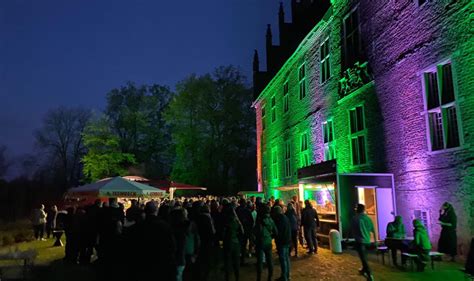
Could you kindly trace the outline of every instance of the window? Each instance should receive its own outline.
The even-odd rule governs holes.
[[[261,114],[262,130],[263,131],[264,131],[266,127],[265,116],[265,107],[262,107]]]
[[[308,148],[308,135],[309,134],[305,133],[301,135],[300,158],[301,167],[305,167],[310,165],[309,151]]]
[[[355,62],[361,60],[361,47],[359,35],[359,25],[358,10],[356,7],[344,20],[344,38],[343,42],[344,50],[344,65],[343,70],[353,66]]]
[[[300,66],[299,71],[298,77],[299,85],[299,98],[302,99],[306,96],[305,78],[305,66],[304,64]]]
[[[458,112],[453,83],[452,67],[450,62],[437,66],[433,69],[424,73],[423,77],[424,81],[425,99],[426,112],[429,134],[429,146],[431,151],[435,151],[440,150],[457,147],[461,144],[460,136]]]
[[[274,95],[271,99],[271,109],[272,119],[272,123],[276,121],[276,102],[275,97]]]
[[[273,180],[278,179],[278,165],[277,150],[275,146],[273,149],[272,147],[272,178],[275,179]]]
[[[324,152],[324,159],[325,161],[332,160],[336,158],[335,151],[334,137],[334,133],[333,120],[329,120],[325,122],[323,122],[323,132]]]
[[[430,227],[429,222],[429,212],[425,210],[414,210],[414,218],[420,220],[425,227],[428,233],[428,237],[430,235],[429,232]]]
[[[366,133],[364,121],[364,113],[362,105],[357,107],[349,111],[350,125],[350,135],[351,145],[352,165],[359,165],[367,163],[366,154]]]
[[[291,145],[290,141],[287,141],[285,144],[285,156],[284,160],[285,172],[285,177],[291,177],[292,172],[291,171]]]
[[[288,112],[289,110],[289,103],[288,86],[288,82],[285,82],[283,86],[284,105],[284,113]]]
[[[329,39],[326,39],[322,45],[320,47],[320,80],[322,84],[330,78],[330,56]]]

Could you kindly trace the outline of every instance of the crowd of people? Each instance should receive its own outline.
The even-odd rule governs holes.
[[[206,197],[141,201],[131,200],[131,206],[126,208],[113,197],[103,204],[99,199],[91,206],[71,207],[59,217],[57,208],[53,205],[46,213],[44,205],[34,211],[32,220],[36,239],[42,240],[45,228],[49,236],[52,229],[63,228],[66,236],[65,256],[64,261],[73,264],[88,264],[94,261],[101,278],[121,280],[147,280],[159,277],[159,280],[208,280],[212,268],[220,267],[223,259],[225,280],[240,280],[240,267],[247,264],[247,258],[256,255],[256,280],[261,280],[265,263],[267,270],[267,281],[273,280],[273,246],[275,244],[281,270],[280,281],[290,280],[290,255],[298,256],[298,242],[308,250],[307,254],[316,254],[318,250],[316,231],[319,224],[318,213],[309,200],[302,202],[295,196],[285,205],[282,200],[271,197],[266,203],[259,196],[246,199],[232,197],[222,198]],[[367,260],[367,248],[376,240],[374,225],[366,213],[364,205],[358,203],[351,227],[352,235],[355,239],[355,248],[361,260],[362,267],[359,271],[370,280],[374,279]],[[417,254],[419,258],[417,264],[421,271],[428,261],[431,245],[426,229],[417,218],[413,222],[414,240],[408,245],[388,245],[392,250],[393,260],[396,264],[396,249]],[[455,245],[455,215],[451,205],[445,203],[440,214],[440,222],[443,227],[438,250],[450,253],[454,259],[456,252],[450,245]],[[401,216],[397,216],[387,227],[387,241],[394,237],[403,242],[406,234]]]
[[[265,202],[259,197],[251,197],[247,199],[233,197],[221,198],[209,196],[196,198],[187,198],[143,201],[131,200],[131,206],[126,208],[114,198],[109,198],[108,203],[97,200],[93,205],[67,208],[67,215],[58,216],[57,208],[51,207],[51,216],[55,221],[50,223],[43,205],[34,211],[33,219],[35,232],[41,240],[43,233],[38,229],[54,229],[56,223],[65,230],[66,241],[64,262],[75,264],[88,264],[92,262],[97,265],[98,272],[108,278],[135,280],[144,280],[159,276],[161,280],[208,280],[210,269],[221,266],[219,261],[223,260],[225,280],[240,280],[240,266],[247,264],[248,257],[257,256],[256,279],[261,281],[264,264],[267,269],[267,280],[273,280],[273,246],[275,244],[282,272],[278,280],[290,280],[290,254],[298,256],[298,242],[305,244],[309,254],[317,253],[316,229],[319,224],[318,214],[309,201],[303,202],[298,201],[296,196],[286,205],[280,199],[271,198]]]

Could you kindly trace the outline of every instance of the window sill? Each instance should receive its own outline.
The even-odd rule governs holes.
[[[331,75],[328,79],[323,82],[321,82],[320,81],[319,86],[323,87],[327,85],[330,80],[331,80],[332,76]]]
[[[366,163],[362,164],[355,165],[351,164],[350,168],[353,169],[357,169],[369,167],[370,165],[367,161]]]
[[[428,155],[432,155],[445,154],[451,153],[467,149],[471,148],[469,144],[464,144],[464,145],[457,147],[445,149],[433,151],[428,151]]]

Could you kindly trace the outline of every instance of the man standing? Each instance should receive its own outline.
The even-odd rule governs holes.
[[[308,247],[308,254],[317,253],[317,249],[316,230],[317,226],[319,226],[319,220],[318,215],[316,211],[309,200],[305,200],[305,207],[302,212],[301,218],[301,222],[303,227],[305,239]]]
[[[371,244],[370,237],[370,233],[373,233],[373,238],[376,243],[376,237],[373,223],[372,222],[365,212],[365,206],[362,204],[358,204],[356,208],[356,216],[352,219],[351,230],[353,235],[355,239],[355,248],[358,253],[362,264],[362,269],[359,270],[359,272],[367,277],[367,280],[372,281],[374,279],[367,261],[367,247]]]
[[[275,240],[280,263],[281,271],[281,277],[277,280],[282,281],[288,281],[290,277],[290,266],[289,251],[291,243],[291,229],[289,219],[283,214],[283,210],[280,206],[276,206],[275,209],[275,219],[274,219],[278,234]]]

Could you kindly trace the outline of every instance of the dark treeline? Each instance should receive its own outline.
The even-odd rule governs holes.
[[[93,112],[89,109],[61,107],[49,110],[43,118],[42,126],[34,132],[35,146],[33,153],[16,158],[8,157],[8,148],[0,144],[0,219],[11,220],[28,215],[31,209],[41,203],[52,204],[60,201],[65,191],[69,188],[110,176],[132,174],[154,179],[168,179],[189,184],[208,187],[209,192],[215,194],[234,194],[239,190],[255,187],[255,117],[251,107],[252,92],[241,72],[234,66],[217,67],[213,73],[189,76],[178,83],[174,93],[169,87],[157,84],[140,85],[130,82],[106,94],[107,105],[102,112]],[[16,167],[15,178],[8,181],[4,178],[12,166]]]

